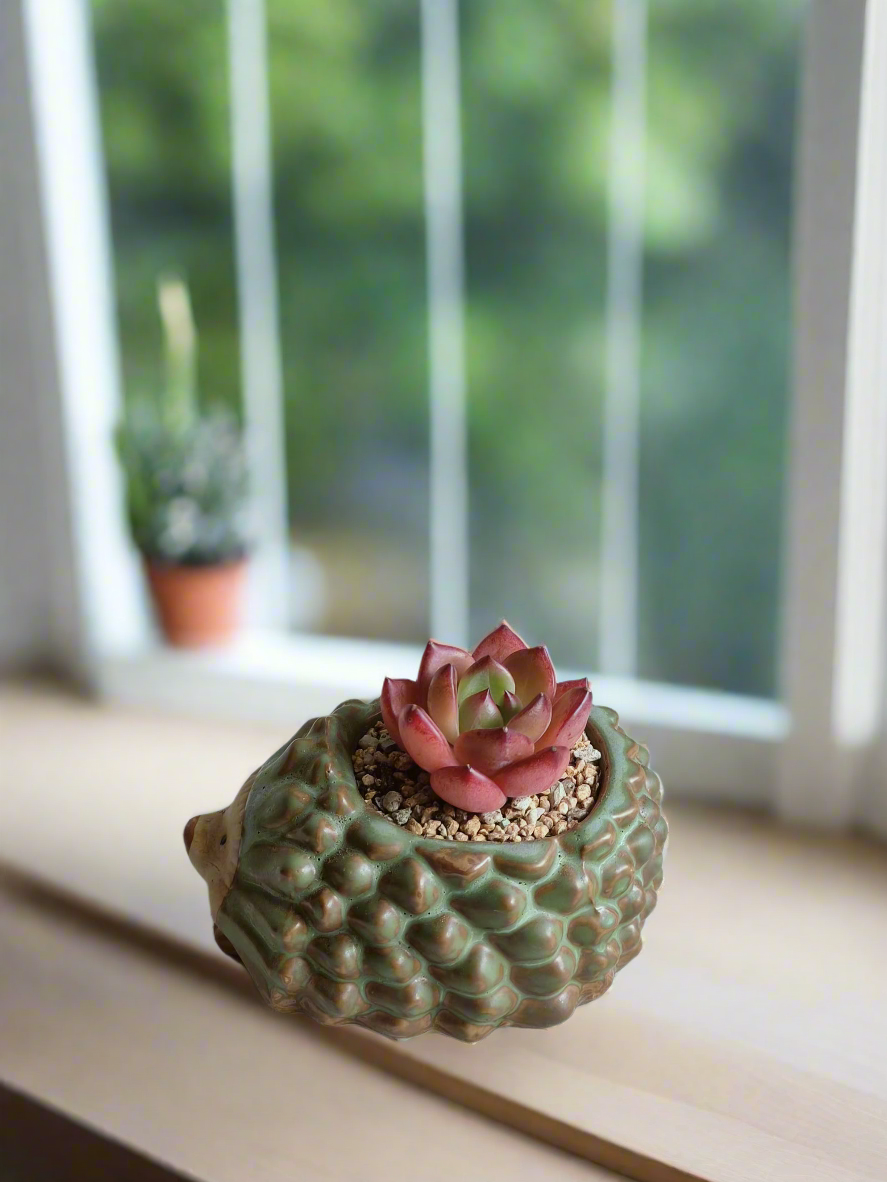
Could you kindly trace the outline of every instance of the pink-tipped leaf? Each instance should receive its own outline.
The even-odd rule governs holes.
[[[590,692],[591,686],[588,676],[583,678],[570,680],[557,683],[554,698],[555,702],[565,693],[572,689],[581,688]]]
[[[476,660],[488,655],[501,663],[514,652],[526,649],[526,645],[522,638],[503,620],[499,625],[480,641],[474,650],[473,656]]]
[[[430,772],[452,765],[456,762],[452,748],[441,731],[424,709],[414,704],[406,705],[398,717],[398,726],[401,737],[401,745],[419,766]]]
[[[489,690],[485,689],[465,700],[462,704],[459,711],[459,731],[465,731],[473,729],[486,729],[503,726],[502,716]]]
[[[504,723],[508,724],[509,720],[521,711],[521,703],[515,694],[506,691],[503,695],[502,700],[499,704],[499,709],[502,715]]]
[[[525,735],[534,743],[541,738],[549,726],[552,716],[552,704],[549,698],[543,693],[538,693],[528,704],[525,708],[512,718],[509,724],[510,728],[521,732]]]
[[[545,733],[539,741],[538,746],[546,746],[550,744],[572,748],[581,736],[587,724],[592,702],[592,694],[580,686],[566,691],[554,704],[551,721]]]
[[[380,707],[384,723],[392,738],[402,746],[398,725],[398,717],[406,705],[417,703],[417,686],[415,681],[408,679],[399,679],[385,678],[380,699]]]
[[[543,645],[513,653],[504,664],[513,677],[515,685],[514,691],[522,702],[528,702],[540,692],[553,699],[556,686],[556,675],[547,648]]]
[[[418,703],[424,706],[430,681],[439,668],[447,664],[453,664],[459,676],[467,670],[474,660],[472,654],[461,648],[442,644],[434,640],[429,640],[423,652],[417,677],[418,695]]]
[[[450,743],[454,743],[459,733],[459,712],[457,700],[458,677],[455,666],[451,664],[443,666],[434,674],[428,687],[427,700],[428,713]]]
[[[533,754],[533,741],[524,734],[504,727],[493,729],[479,729],[464,731],[458,738],[454,746],[454,753],[458,763],[469,765],[491,777],[510,764]]]
[[[470,666],[460,678],[458,693],[458,700],[461,705],[468,697],[488,688],[497,704],[502,701],[506,692],[515,693],[515,685],[512,675],[503,665],[490,656],[484,656]]]
[[[493,780],[474,768],[467,766],[451,766],[431,772],[431,786],[435,793],[447,803],[457,808],[476,813],[491,812],[501,808],[506,800],[506,796]]]
[[[568,747],[550,746],[536,751],[533,755],[512,764],[497,773],[494,778],[496,783],[507,797],[527,796],[547,791],[564,773],[570,758],[570,751]]]

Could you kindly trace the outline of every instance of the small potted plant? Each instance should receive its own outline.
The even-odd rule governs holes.
[[[125,475],[127,513],[132,536],[143,557],[147,580],[161,628],[170,644],[187,647],[219,643],[231,637],[239,623],[245,580],[247,545],[247,481],[242,435],[234,418],[223,410],[200,411],[196,395],[196,340],[187,289],[180,280],[161,280],[158,293],[166,349],[167,381],[160,399],[136,401],[129,409],[117,435],[118,451]]]
[[[661,781],[648,765],[646,749],[623,734],[613,711],[593,705],[587,680],[558,683],[546,648],[530,648],[504,621],[471,652],[429,641],[415,680],[385,680],[379,702],[346,701],[328,716],[310,721],[246,781],[229,809],[189,820],[184,837],[191,860],[206,882],[219,946],[243,963],[265,999],[278,1011],[306,1013],[323,1024],[358,1023],[395,1039],[435,1030],[472,1043],[500,1026],[544,1027],[562,1022],[580,1005],[599,997],[641,948],[641,927],[656,903],[667,827],[661,812]]]

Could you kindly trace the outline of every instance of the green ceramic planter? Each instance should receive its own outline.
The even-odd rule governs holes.
[[[546,1027],[565,1021],[578,1006],[603,995],[617,972],[641,950],[641,927],[656,903],[667,826],[661,810],[661,780],[647,765],[647,750],[623,734],[613,710],[593,707],[586,733],[602,753],[602,788],[592,812],[577,828],[560,836],[520,843],[452,842],[414,836],[367,808],[356,786],[350,758],[357,742],[378,717],[378,703],[348,701],[326,717],[310,721],[248,780],[229,809],[189,821],[185,836],[191,859],[208,883],[218,943],[241,960],[264,998],[276,1010],[305,1013],[323,1024],[357,1023],[399,1040],[433,1029],[468,1042],[478,1041],[500,1026]]]

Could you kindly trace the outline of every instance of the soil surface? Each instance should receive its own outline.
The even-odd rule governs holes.
[[[571,761],[562,777],[545,793],[508,800],[502,810],[480,814],[466,812],[443,802],[432,790],[429,777],[393,739],[380,721],[361,738],[352,758],[357,784],[369,806],[414,834],[443,840],[513,842],[539,839],[571,830],[585,819],[596,800],[600,754],[584,734],[571,754]]]

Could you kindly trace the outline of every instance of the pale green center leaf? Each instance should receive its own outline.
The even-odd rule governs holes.
[[[467,698],[488,689],[497,706],[501,705],[506,693],[514,694],[515,686],[514,680],[510,672],[492,658],[486,657],[477,662],[467,670],[460,681],[458,689],[458,701],[460,706]]]

